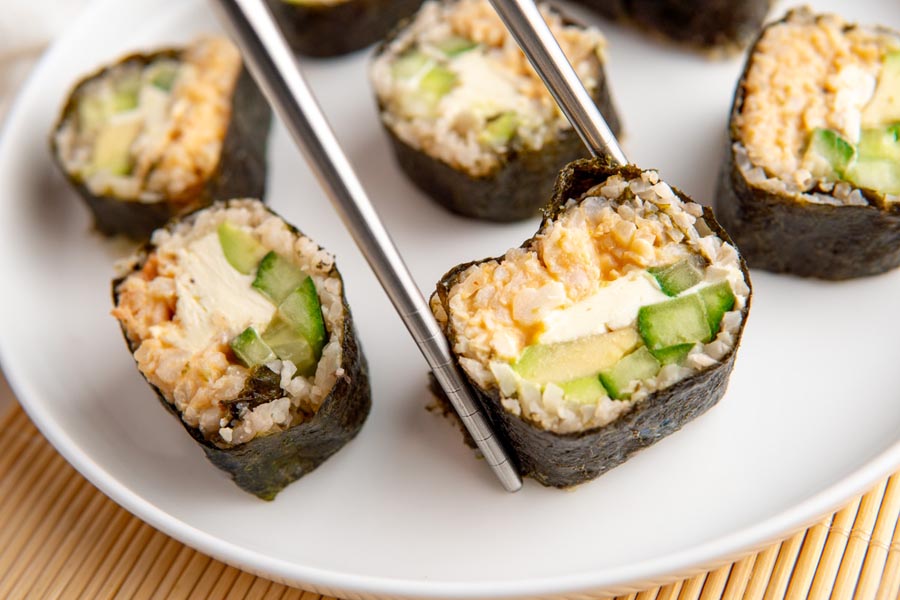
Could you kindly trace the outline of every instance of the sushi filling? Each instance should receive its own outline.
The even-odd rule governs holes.
[[[791,192],[802,196],[806,201],[843,204],[867,204],[860,187],[886,195],[886,201],[900,201],[900,37],[883,30],[850,26],[834,15],[815,16],[805,9],[791,12],[785,21],[767,28],[755,48],[746,77],[744,104],[736,120],[741,142],[735,145],[736,160],[748,181],[777,193]]]
[[[502,259],[476,264],[463,273],[443,304],[434,296],[431,308],[450,331],[462,367],[482,389],[497,389],[504,410],[537,423],[544,429],[562,434],[602,426],[614,421],[650,395],[717,363],[733,349],[749,293],[736,250],[707,229],[699,204],[681,201],[653,170],[629,181],[617,174],[568,204],[556,219],[546,224],[528,247],[509,250]]]
[[[340,278],[332,272],[334,258],[307,238],[291,231],[286,224],[256,201],[235,201],[200,212],[191,220],[153,233],[153,250],[141,269],[127,276],[117,287],[118,301],[113,313],[136,348],[134,357],[141,372],[180,413],[184,421],[220,447],[229,447],[299,424],[315,413],[341,374],[341,340],[344,315]]]
[[[92,194],[150,203],[165,200],[189,202],[215,170],[231,116],[231,99],[242,65],[239,51],[225,38],[207,38],[196,42],[181,53],[160,52],[147,62],[138,58],[126,60],[78,87],[73,98],[74,108],[55,134],[61,162],[71,176],[85,185]]]
[[[443,4],[426,2],[413,21],[373,63],[372,76],[385,124],[405,143],[474,176],[485,175],[500,165],[505,154],[519,150],[538,150],[571,127],[487,0],[460,0]],[[579,76],[590,91],[597,87],[605,41],[597,30],[564,24],[560,15],[545,9],[543,14]]]

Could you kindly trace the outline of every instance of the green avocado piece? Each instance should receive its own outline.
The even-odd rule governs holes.
[[[612,332],[580,338],[572,341],[546,344],[537,344],[526,347],[520,358],[512,367],[523,379],[540,384],[565,382],[589,376],[595,376],[598,372],[615,364],[621,357],[635,348],[640,342],[640,338],[634,329],[620,329]]]
[[[823,179],[839,179],[844,177],[844,173],[854,157],[855,153],[854,146],[834,130],[818,128],[813,131],[804,158],[804,164],[809,169],[813,176]]]
[[[847,174],[848,180],[858,187],[864,188],[887,194],[900,194],[900,161],[894,160],[858,160],[850,169]]]
[[[434,66],[434,61],[420,51],[414,49],[401,54],[391,66],[392,73],[395,78],[404,80],[411,79],[422,72]]]
[[[129,120],[115,123],[109,123],[102,127],[94,143],[89,173],[106,172],[115,175],[128,175],[133,167],[133,162],[130,151],[131,145],[141,132],[142,124],[139,120]]]
[[[881,160],[900,161],[900,124],[879,128],[862,130],[857,150],[860,161]]]
[[[250,232],[244,230],[230,222],[226,221],[219,225],[217,232],[227,262],[239,272],[246,275],[252,273],[266,253],[266,249],[255,238]]]
[[[479,141],[487,146],[496,147],[506,146],[514,136],[518,128],[519,120],[517,113],[513,111],[508,111],[498,115],[487,122],[484,129],[479,133]]]
[[[575,403],[588,405],[597,404],[599,400],[608,395],[606,390],[600,381],[598,375],[593,375],[558,384],[563,391],[565,399]]]
[[[722,318],[725,313],[730,311],[734,308],[735,298],[728,281],[724,281],[719,283],[699,290],[698,294],[705,308],[709,330],[709,340],[715,338],[719,331]]]
[[[177,78],[179,70],[179,66],[177,62],[171,61],[162,61],[155,64],[153,72],[150,75],[150,83],[154,86],[162,90],[167,91],[171,90]]]
[[[295,324],[286,321],[280,313],[276,313],[276,315],[270,323],[262,336],[262,340],[269,346],[278,358],[291,361],[297,368],[299,374],[307,376],[314,374],[318,360],[312,347],[308,340],[297,332]]]
[[[687,343],[685,344],[681,344],[651,351],[654,357],[663,365],[679,363],[686,357],[695,344]]]
[[[675,296],[699,283],[703,277],[703,273],[690,258],[684,258],[672,264],[664,266],[651,268],[647,270],[658,282],[662,291],[669,296]]]
[[[436,43],[437,48],[450,57],[454,57],[460,54],[464,53],[477,47],[477,43],[469,39],[459,36],[451,36],[451,37]]]
[[[658,373],[661,367],[659,362],[644,345],[633,352],[624,357],[611,368],[600,373],[599,378],[612,399],[623,400],[630,397],[630,387],[633,382],[653,377]]]
[[[231,341],[230,345],[235,354],[247,368],[251,368],[265,363],[275,359],[276,356],[272,349],[263,340],[255,328],[251,326],[247,328],[240,334]]]
[[[322,350],[325,344],[326,334],[322,312],[320,303],[315,285],[311,277],[307,276],[300,285],[289,294],[278,307],[278,314],[285,321],[293,325],[296,334],[306,339],[312,349],[316,362],[321,358]]]
[[[285,258],[272,251],[266,254],[259,263],[257,274],[252,286],[270,299],[274,304],[278,305],[308,277],[301,268]]]
[[[887,54],[883,62],[876,89],[871,100],[862,111],[862,125],[866,128],[882,126],[900,122],[900,51],[895,51]]]

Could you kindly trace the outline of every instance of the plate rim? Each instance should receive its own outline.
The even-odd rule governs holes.
[[[301,565],[250,550],[201,530],[159,508],[125,486],[81,449],[41,402],[38,392],[32,389],[5,338],[0,335],[0,364],[18,403],[48,442],[82,475],[110,499],[139,519],[186,545],[233,566],[276,581],[336,596],[438,598],[564,597],[575,594],[618,594],[660,585],[728,563],[811,525],[892,474],[900,467],[900,439],[844,477],[798,503],[758,523],[733,531],[727,535],[668,555],[608,569],[514,581],[504,580],[467,583],[360,575]],[[13,98],[0,130],[0,156],[4,153],[24,103],[39,77],[51,64],[65,42],[110,5],[119,4],[114,0],[92,0],[62,35],[58,36],[44,51]]]

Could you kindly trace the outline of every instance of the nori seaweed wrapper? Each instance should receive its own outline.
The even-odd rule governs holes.
[[[313,57],[332,57],[356,51],[380,40],[401,20],[417,10],[423,0],[346,0],[333,4],[297,4],[280,0],[267,0],[268,5],[279,24],[291,48],[297,53]]]
[[[610,19],[630,24],[637,28],[671,41],[700,50],[713,51],[719,50],[736,51],[755,38],[774,0],[645,0],[575,0],[576,2]]]
[[[272,500],[283,488],[312,471],[356,436],[368,416],[371,406],[371,394],[367,362],[357,338],[350,309],[347,304],[342,277],[334,266],[329,274],[342,279],[343,324],[341,368],[343,372],[315,413],[302,422],[283,431],[261,436],[231,448],[222,448],[205,438],[201,432],[184,421],[175,406],[169,402],[158,388],[148,381],[161,403],[179,422],[204,451],[211,463],[228,474],[240,488],[264,500]],[[242,408],[250,408],[282,397],[284,393],[280,386],[280,376],[265,367],[258,367],[238,396],[229,403],[233,415],[237,415]],[[131,272],[139,271],[154,248],[149,242],[140,252],[140,259]],[[118,305],[118,287],[128,274],[112,281],[113,305]],[[130,339],[122,326],[123,336],[133,356],[139,345]],[[293,233],[302,234],[295,228],[288,225]]]
[[[77,109],[77,91],[92,81],[101,78],[112,69],[127,63],[146,65],[159,58],[180,59],[181,50],[167,49],[151,53],[129,55],[79,81],[72,90],[51,135],[51,153],[59,168],[85,201],[93,216],[95,228],[104,235],[122,234],[139,241],[148,239],[153,230],[163,226],[171,219],[208,205],[217,200],[246,197],[264,199],[266,179],[266,153],[267,139],[272,117],[271,108],[247,70],[243,66],[234,88],[231,100],[232,109],[230,121],[224,138],[217,167],[211,175],[189,200],[176,200],[162,199],[156,202],[146,202],[92,193],[81,179],[67,172],[59,157],[55,136],[65,120]]]
[[[406,143],[382,120],[398,163],[410,180],[425,193],[450,211],[464,216],[498,222],[518,221],[538,215],[553,190],[553,184],[559,171],[570,162],[590,154],[573,128],[561,130],[553,141],[546,143],[538,150],[528,149],[510,150],[502,155],[499,165],[489,173],[479,176],[474,176]],[[615,136],[620,137],[622,132],[621,122],[612,100],[603,63],[594,55],[597,71],[596,84],[590,95]],[[402,27],[394,31],[377,49],[376,58],[387,50],[388,46],[401,33]],[[566,25],[584,26],[564,15],[563,20]],[[379,115],[386,111],[386,107],[378,101]]]
[[[474,390],[483,411],[510,452],[522,475],[531,477],[544,485],[563,488],[576,485],[597,477],[628,459],[631,455],[671,434],[716,404],[724,395],[749,310],[750,295],[742,311],[742,324],[735,337],[734,346],[719,362],[671,386],[653,393],[640,402],[629,412],[607,425],[573,433],[557,433],[543,429],[539,425],[505,410],[502,406],[497,388],[483,389],[468,375],[459,362],[459,356],[453,356]],[[568,200],[580,198],[586,191],[615,174],[620,174],[627,178],[640,177],[641,170],[634,166],[614,167],[602,160],[576,160],[560,173],[552,200],[545,212],[539,232],[562,212]],[[449,292],[470,266],[494,260],[503,260],[499,257],[458,265],[451,270],[438,282],[436,294],[446,311]],[[709,229],[725,242],[732,242],[708,208],[704,207],[704,219]],[[456,344],[453,333],[446,325],[444,330],[451,348]],[[749,271],[742,258],[741,268],[746,284],[750,285]],[[689,197],[673,187],[674,192],[684,201],[690,201]],[[532,238],[523,243],[522,248],[530,247],[536,238]]]
[[[737,120],[743,108],[747,75],[755,57],[751,49],[736,90],[730,117],[728,143],[719,177],[716,198],[716,214],[735,240],[751,267],[778,273],[785,273],[828,280],[840,280],[882,273],[900,266],[900,206],[885,201],[885,195],[874,190],[860,189],[868,205],[838,205],[814,203],[801,199],[797,193],[768,191],[747,180],[738,165],[735,144],[741,141]],[[828,196],[832,193],[818,186],[808,192]],[[773,26],[784,22],[793,16],[789,14]]]

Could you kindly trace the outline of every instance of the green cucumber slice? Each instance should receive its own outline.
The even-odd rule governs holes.
[[[513,137],[518,129],[519,121],[518,115],[513,111],[509,111],[500,114],[488,121],[485,127],[479,134],[479,141],[484,144],[493,147],[499,147],[506,146]]]
[[[273,251],[266,254],[259,263],[257,274],[252,286],[268,297],[274,304],[278,305],[308,277],[299,267]]]
[[[895,51],[886,55],[883,62],[876,89],[871,100],[864,108],[862,114],[862,127],[877,127],[894,123],[900,122],[900,51]]]
[[[650,351],[654,357],[663,365],[678,363],[682,362],[687,356],[694,345],[694,344],[687,343]]]
[[[242,274],[248,275],[256,268],[260,261],[267,253],[265,248],[254,238],[252,234],[225,220],[218,228],[217,232],[219,241],[226,259],[232,267]]]
[[[710,330],[703,302],[696,293],[659,303],[641,307],[638,312],[638,330],[648,348],[655,351],[685,344],[692,344],[709,338]]]
[[[609,368],[623,356],[640,344],[640,338],[634,329],[623,329],[607,333],[585,337],[570,341],[548,344],[535,344],[526,348],[517,362],[511,366],[523,379],[540,384],[565,382],[588,376],[595,376],[599,371]]]
[[[705,308],[709,330],[709,337],[705,340],[696,340],[699,341],[707,341],[715,338],[718,333],[723,315],[734,308],[735,298],[729,283],[726,280],[717,284],[699,290],[698,294]]]
[[[855,152],[854,146],[834,130],[817,128],[813,131],[804,158],[804,164],[815,177],[826,179],[842,179],[848,166],[854,158]]]
[[[558,384],[563,391],[565,399],[571,402],[588,405],[595,404],[608,395],[606,390],[600,381],[598,375],[593,375]]]
[[[294,324],[284,320],[282,316],[277,313],[262,336],[262,340],[269,346],[278,358],[290,361],[296,366],[299,374],[306,376],[314,374],[318,360],[312,347],[307,339],[298,334]]]
[[[278,313],[285,321],[293,325],[296,333],[306,339],[312,349],[316,362],[321,356],[322,350],[325,344],[326,334],[321,307],[316,288],[311,277],[307,276],[300,285],[287,296],[278,307]]]
[[[630,397],[633,382],[640,381],[655,376],[659,371],[661,367],[659,362],[644,345],[623,358],[610,369],[600,373],[599,378],[612,399],[623,400]]]
[[[251,368],[274,360],[276,356],[271,347],[263,341],[256,329],[252,326],[247,328],[240,334],[231,341],[230,345],[234,353],[246,367]]]
[[[703,277],[703,273],[690,258],[684,258],[670,265],[650,268],[648,271],[658,282],[662,291],[669,296],[675,296],[699,283]]]
[[[464,53],[477,47],[477,43],[469,39],[459,36],[451,36],[451,37],[436,43],[436,47],[449,57],[454,57],[460,54]]]

